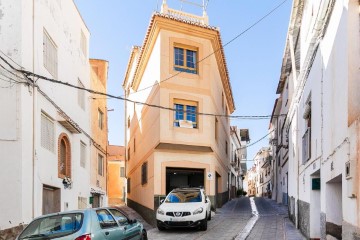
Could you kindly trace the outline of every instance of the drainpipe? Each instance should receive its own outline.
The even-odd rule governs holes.
[[[35,216],[35,176],[36,156],[36,127],[36,109],[35,111],[36,103],[36,95],[35,80],[33,77],[32,91],[33,97],[32,102],[33,100],[33,137],[32,142],[33,140],[32,149],[32,181],[32,218],[36,217]],[[35,65],[34,67],[35,61],[35,10],[35,0],[33,0],[32,13],[32,46],[33,50],[32,63],[32,71],[35,72]]]
[[[124,104],[125,112],[124,119],[125,117],[124,126],[124,131],[125,135],[124,138],[125,144],[124,142],[125,150],[125,160],[124,158],[125,166],[125,188],[126,190],[124,194],[125,194],[125,204],[128,205],[127,202],[127,191],[128,193],[127,184],[128,177],[127,174],[127,161],[128,157],[127,146],[127,111],[127,102],[126,100],[128,96],[127,95],[126,86],[124,86],[124,90],[125,94],[124,93],[125,99]]]

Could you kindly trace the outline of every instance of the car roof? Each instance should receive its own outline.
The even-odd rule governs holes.
[[[176,191],[201,191],[205,190],[203,188],[195,187],[188,187],[186,188],[176,188],[171,191],[171,192]]]
[[[34,221],[35,219],[39,219],[41,218],[55,216],[59,215],[63,215],[77,213],[87,213],[85,212],[95,211],[103,209],[114,209],[118,210],[123,213],[123,214],[127,216],[126,213],[117,207],[115,206],[109,206],[111,207],[107,207],[91,208],[81,209],[75,210],[65,211],[53,213],[42,215],[35,218]]]

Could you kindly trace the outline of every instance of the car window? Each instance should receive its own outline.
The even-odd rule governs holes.
[[[111,228],[117,226],[118,226],[115,220],[109,212],[105,209],[101,209],[96,211],[98,217],[99,223],[101,228]]]
[[[110,211],[113,215],[114,216],[116,221],[120,224],[123,225],[127,223],[128,223],[128,219],[124,214],[119,211],[115,209],[110,209]]]
[[[165,200],[166,203],[176,203],[195,202],[202,202],[202,199],[201,192],[196,190],[192,191],[179,190],[177,191],[172,191],[172,192],[168,194],[167,198]]]
[[[61,214],[53,216],[45,217],[37,219],[30,223],[27,228],[23,231],[19,237],[19,239],[24,239],[40,237],[46,238],[57,238],[69,235],[79,230],[81,227],[83,220],[83,213],[74,213],[72,214]]]

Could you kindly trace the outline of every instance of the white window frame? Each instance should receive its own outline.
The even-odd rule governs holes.
[[[81,109],[85,110],[85,90],[81,89],[78,89],[78,104],[81,108]],[[83,84],[79,78],[78,79],[78,87],[83,88],[85,88]]]
[[[100,154],[98,154],[98,175],[103,176],[104,176],[104,156]]]

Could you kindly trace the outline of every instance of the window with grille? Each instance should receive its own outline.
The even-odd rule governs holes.
[[[56,78],[58,77],[58,58],[57,47],[53,40],[52,40],[50,36],[44,28],[43,33],[43,62],[44,66],[53,77]]]
[[[141,171],[141,181],[142,185],[146,184],[147,182],[148,177],[147,176],[147,162],[146,162],[142,164]]]
[[[192,101],[180,100],[175,99],[174,102],[174,109],[176,110],[174,113],[174,119],[173,126],[175,127],[196,128],[197,128],[198,125],[197,120],[197,103]]]
[[[86,144],[81,141],[80,144],[80,166],[84,168],[86,167]]]
[[[62,178],[66,177],[71,178],[71,148],[69,139],[67,135],[68,134],[63,133],[59,135],[58,144],[58,178]]]
[[[98,154],[98,175],[103,176],[103,167],[104,157],[100,154]]]
[[[120,177],[125,177],[125,167],[120,167]]]
[[[84,111],[85,107],[85,91],[81,89],[78,89],[78,104]],[[78,87],[83,88],[84,88],[84,86],[80,80],[79,78],[78,81]]]
[[[103,129],[103,120],[104,116],[102,115],[104,115],[102,111],[99,109],[98,110],[98,125],[100,129]]]
[[[186,46],[175,46],[174,49],[174,70],[184,72],[195,74],[197,74],[197,49],[195,48],[190,47]]]
[[[41,146],[50,151],[53,152],[55,151],[55,126],[53,121],[47,116],[43,113],[41,115]]]
[[[85,57],[87,56],[87,40],[83,31],[81,29],[81,36],[80,43],[80,47]]]
[[[228,153],[228,143],[229,142],[225,141],[225,150],[226,156]]]
[[[131,191],[131,180],[129,177],[127,180],[127,193],[130,193]]]

